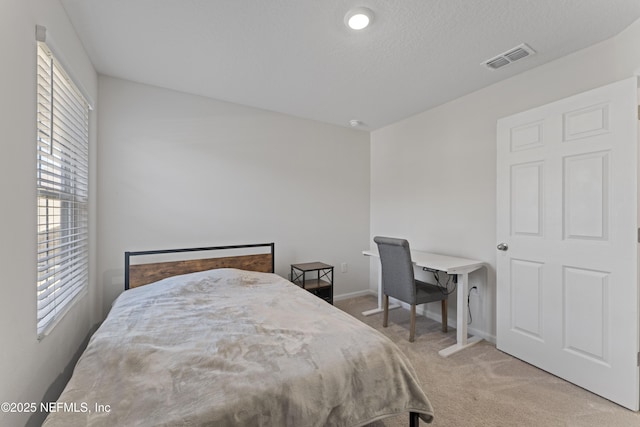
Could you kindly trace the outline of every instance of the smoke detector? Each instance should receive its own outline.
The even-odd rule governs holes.
[[[523,43],[497,56],[485,61],[481,64],[493,70],[503,67],[512,63],[519,60],[523,59],[536,53],[531,47]]]

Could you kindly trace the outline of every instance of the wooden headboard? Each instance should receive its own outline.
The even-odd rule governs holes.
[[[125,290],[148,284],[168,277],[219,268],[235,268],[253,271],[274,273],[274,243],[267,243],[210,247],[174,249],[129,252],[125,252]],[[131,257],[142,256],[172,254],[192,252],[205,252],[221,250],[255,248],[270,247],[269,252],[256,254],[246,255],[215,257],[174,261],[132,264]]]

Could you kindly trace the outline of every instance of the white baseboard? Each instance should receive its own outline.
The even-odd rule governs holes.
[[[337,301],[352,298],[364,296],[369,295],[374,295],[374,296],[378,295],[370,290],[363,290],[365,291],[360,291],[349,293],[344,294],[334,295],[334,301]]]

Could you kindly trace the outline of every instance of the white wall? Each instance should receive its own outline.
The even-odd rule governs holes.
[[[0,263],[2,296],[0,303],[0,402],[40,402],[49,387],[68,364],[93,325],[100,319],[93,263],[95,256],[95,238],[91,243],[90,291],[72,309],[46,338],[38,343],[36,331],[36,195],[35,191],[36,103],[36,51],[35,24],[47,26],[48,39],[54,39],[56,47],[62,54],[75,75],[93,98],[97,99],[97,76],[70,24],[62,7],[57,0],[3,0],[0,4],[0,53],[3,57],[0,84],[0,130],[2,128],[0,166],[0,192],[3,196],[0,226]],[[0,412],[0,425],[15,426],[24,425],[31,414],[9,414]],[[95,113],[89,118],[93,127],[90,140],[92,153],[95,153]],[[95,202],[91,200],[91,216],[95,220]],[[95,193],[95,178],[90,189]],[[90,235],[95,236],[95,230],[92,226]]]
[[[485,261],[490,267],[471,274],[470,283],[479,287],[480,294],[471,296],[473,322],[469,329],[495,341],[495,305],[496,225],[496,122],[499,118],[634,75],[634,71],[640,67],[640,20],[616,37],[425,112],[374,132],[371,136],[371,236],[380,235],[400,236],[409,239],[412,248],[461,256]],[[370,288],[376,289],[377,264],[371,262]],[[439,315],[439,305],[428,305],[427,314],[437,319]],[[450,301],[450,324],[455,324],[455,301]],[[477,72],[489,72],[479,67]]]
[[[287,277],[290,264],[296,262],[321,261],[335,265],[335,294],[348,294],[368,289],[368,262],[360,253],[368,245],[369,225],[369,133],[363,132],[108,77],[100,76],[99,81],[100,107],[99,146],[99,266],[105,309],[123,289],[123,251],[265,242],[276,242],[276,273]],[[345,261],[348,265],[348,273],[340,273],[339,265]]]

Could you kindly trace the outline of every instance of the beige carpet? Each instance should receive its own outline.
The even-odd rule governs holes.
[[[402,308],[390,311],[389,328],[381,328],[382,314],[365,317],[360,312],[376,307],[377,303],[375,297],[367,296],[335,302],[336,306],[380,331],[396,343],[412,362],[435,411],[435,419],[431,426],[464,427],[569,426],[626,427],[640,427],[640,413],[635,413],[497,350],[493,344],[484,341],[447,358],[439,357],[438,351],[455,343],[455,329],[450,327],[447,334],[442,333],[440,323],[418,315],[415,343],[409,343],[409,311]],[[408,416],[401,416],[374,423],[368,427],[408,427]]]

